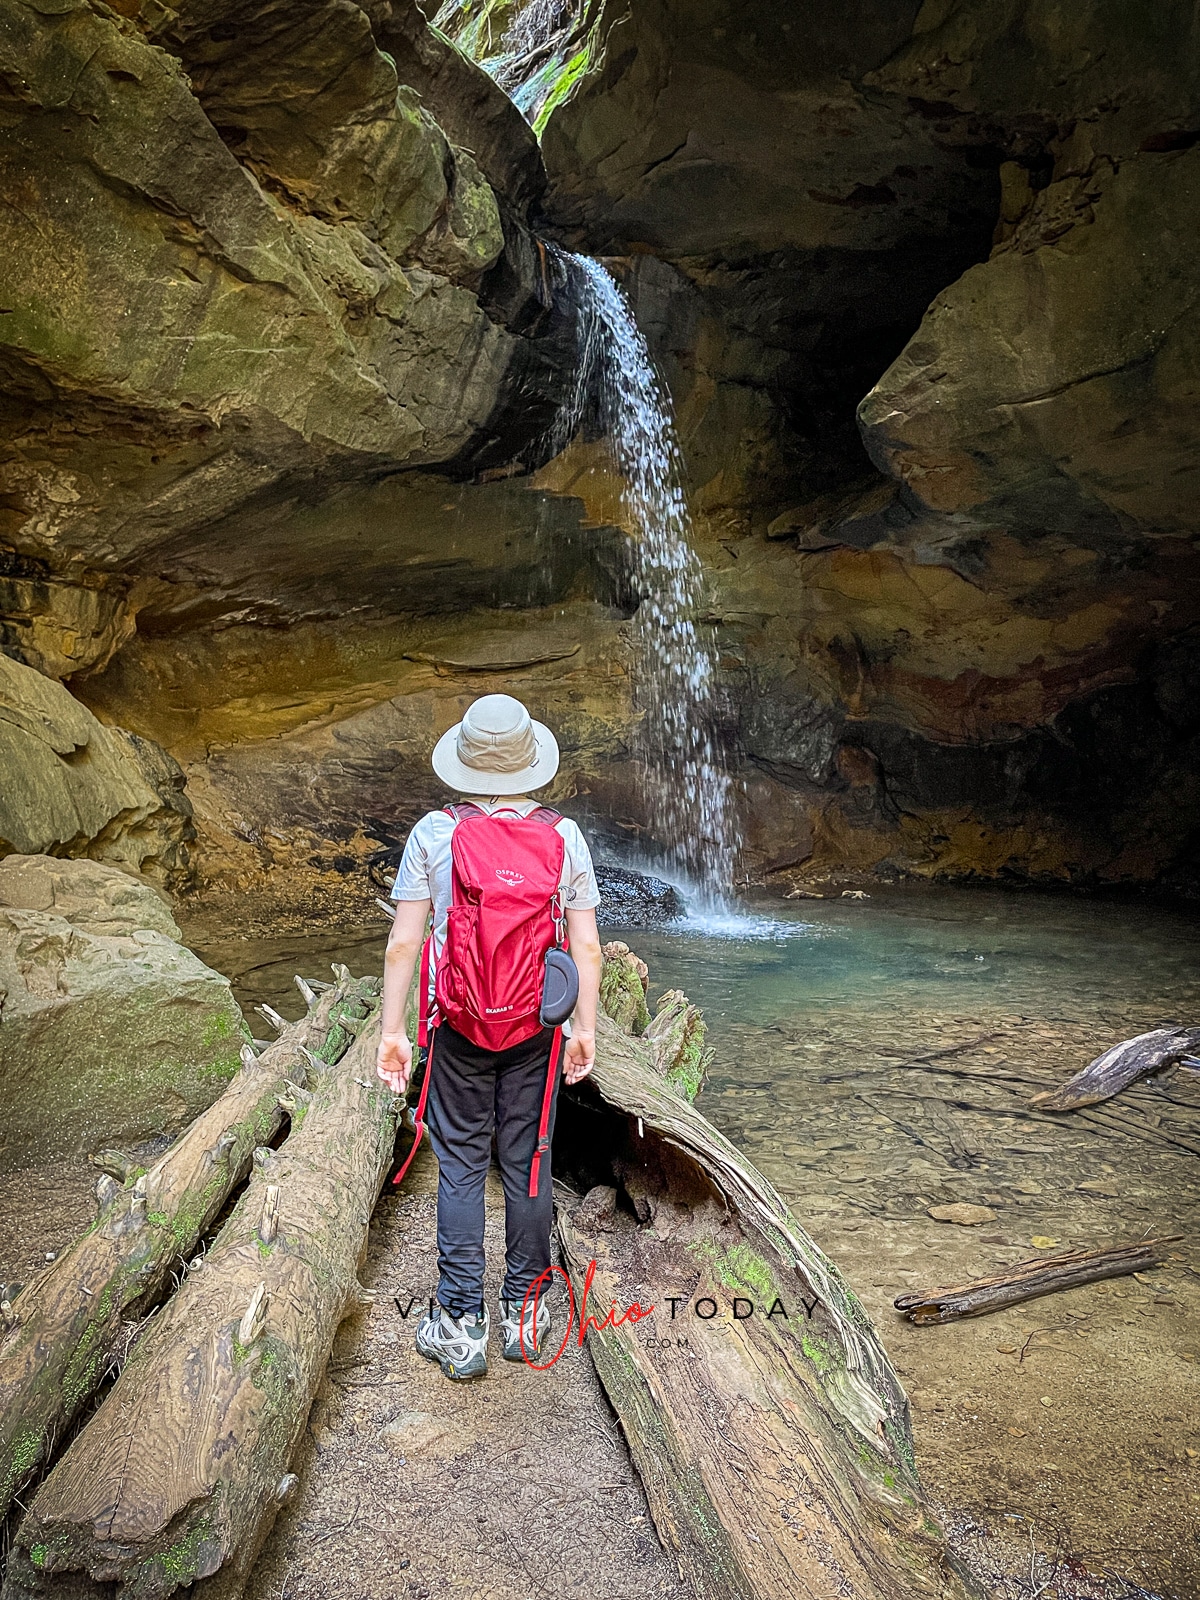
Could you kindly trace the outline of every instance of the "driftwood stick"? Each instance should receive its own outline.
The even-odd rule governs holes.
[[[1108,1108],[1100,1109],[1090,1108],[1079,1111],[1079,1120],[1104,1132],[1116,1132],[1127,1136],[1141,1138],[1148,1142],[1168,1148],[1178,1148],[1195,1155],[1200,1155],[1200,1141],[1191,1139],[1171,1128],[1164,1128],[1152,1125],[1143,1119]]]
[[[266,1144],[277,1132],[284,1116],[277,1101],[290,1074],[305,1076],[314,1050],[327,1057],[341,1045],[337,1019],[344,1009],[364,1010],[350,983],[327,993],[318,1008],[241,1068],[222,1095],[190,1125],[150,1173],[140,1173],[109,1151],[96,1159],[107,1175],[124,1169],[128,1183],[98,1192],[101,1209],[98,1220],[12,1301],[7,1335],[0,1337],[0,1517],[6,1512],[14,1496],[47,1461],[56,1443],[114,1363],[124,1321],[142,1318],[169,1290],[172,1271],[181,1258],[187,1260],[247,1170],[255,1147]]]
[[[358,1274],[365,1252],[370,1215],[391,1160],[395,1133],[393,1097],[371,1071],[378,1038],[378,1014],[343,1060],[318,1076],[308,1110],[270,1162],[270,1184],[259,1170],[197,1270],[192,1271],[137,1345],[114,1388],[33,1497],[11,1556],[4,1597],[69,1592],[75,1596],[123,1594],[143,1600],[163,1600],[180,1587],[208,1579],[198,1597],[239,1595],[282,1501],[295,1485],[289,1467],[341,1320],[364,1306]]]
[[[1110,1098],[1139,1078],[1162,1070],[1200,1046],[1200,1029],[1168,1026],[1135,1037],[1114,1046],[1095,1059],[1056,1090],[1037,1094],[1029,1103],[1049,1112],[1067,1111],[1095,1104]]]
[[[1178,1241],[1179,1235],[1092,1250],[1076,1249],[1051,1257],[1034,1258],[1018,1263],[1004,1274],[978,1279],[962,1285],[904,1294],[896,1298],[893,1304],[914,1324],[943,1323],[971,1316],[980,1315],[1031,1299],[1107,1278],[1127,1275],[1147,1270],[1161,1260],[1165,1246]]]

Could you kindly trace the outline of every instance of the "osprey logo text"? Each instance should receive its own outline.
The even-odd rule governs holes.
[[[510,869],[498,868],[495,872],[496,877],[507,886],[514,888],[525,882],[525,875]]]

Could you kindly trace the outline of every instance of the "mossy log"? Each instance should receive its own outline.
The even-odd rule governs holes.
[[[1161,1071],[1200,1048],[1200,1028],[1167,1026],[1143,1034],[1113,1046],[1091,1062],[1056,1090],[1035,1094],[1030,1103],[1043,1112],[1067,1111],[1097,1104],[1111,1098],[1140,1078]]]
[[[659,1000],[654,1016],[641,1036],[651,1047],[656,1070],[672,1088],[690,1102],[695,1099],[704,1080],[711,1060],[711,1052],[706,1049],[707,1026],[699,1009],[681,991],[673,990],[665,993]]]
[[[588,1193],[581,1204],[560,1207],[559,1232],[580,1315],[589,1268],[593,1278],[586,1311],[602,1322],[611,1307],[653,1306],[651,1315],[589,1332],[586,1339],[642,1475],[659,1535],[698,1594],[708,1600],[755,1600],[852,1593],[860,1600],[958,1599],[970,1592],[950,1561],[943,1532],[925,1504],[915,1469],[907,1400],[863,1307],[763,1176],[660,1075],[651,1043],[630,1036],[602,1016],[594,1077],[560,1097],[555,1167]]]
[[[139,1342],[113,1389],[33,1497],[10,1558],[4,1597],[119,1593],[133,1600],[161,1600],[179,1588],[206,1579],[197,1596],[238,1595],[281,1504],[296,1483],[288,1469],[341,1320],[370,1300],[358,1283],[370,1217],[392,1156],[395,1132],[394,1098],[373,1072],[379,1030],[377,1014],[339,1063],[313,1072],[311,1094],[283,1146],[253,1171],[246,1189],[200,1266],[193,1269]]]
[[[0,1329],[0,1517],[16,1494],[52,1456],[55,1445],[114,1363],[127,1326],[151,1310],[169,1289],[171,1276],[190,1255],[250,1166],[253,1151],[275,1136],[290,1105],[289,1091],[305,1081],[310,1053],[336,1055],[351,1038],[339,1019],[346,1010],[362,1009],[347,975],[311,1005],[309,1013],[255,1058],[246,1048],[242,1067],[221,1096],[193,1122],[149,1171],[121,1164],[121,1182],[109,1175],[98,1179],[98,1219],[6,1307]],[[109,1152],[95,1160],[110,1174],[119,1163]]]
[[[621,941],[612,941],[603,947],[603,963],[600,987],[600,1005],[624,1032],[640,1035],[651,1021],[646,999],[648,976],[646,965]]]

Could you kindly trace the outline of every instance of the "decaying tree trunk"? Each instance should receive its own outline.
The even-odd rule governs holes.
[[[242,1067],[223,1094],[199,1116],[149,1171],[127,1173],[124,1187],[109,1175],[98,1180],[98,1221],[5,1306],[0,1331],[0,1517],[22,1487],[50,1457],[55,1444],[110,1368],[124,1325],[146,1313],[164,1296],[172,1272],[190,1255],[248,1169],[256,1146],[265,1145],[277,1132],[296,1086],[310,1069],[308,1052],[337,1056],[352,1036],[337,1020],[347,1011],[363,1010],[347,973],[335,989],[311,1000],[309,1014],[256,1057],[246,1048]]]
[[[645,964],[622,941],[612,941],[603,947],[603,964],[600,989],[601,1006],[624,1032],[640,1035],[651,1021],[647,1003],[648,971]]]
[[[1159,1239],[1151,1239],[1089,1251],[1080,1248],[1051,1257],[1034,1258],[1017,1264],[1004,1274],[975,1280],[963,1285],[908,1293],[897,1298],[893,1303],[914,1324],[943,1323],[996,1310],[1024,1301],[1099,1280],[1146,1271],[1163,1259],[1164,1248],[1182,1236]]]
[[[1030,1103],[1043,1111],[1067,1111],[1095,1104],[1111,1098],[1139,1078],[1159,1071],[1200,1048],[1200,1028],[1163,1027],[1133,1038],[1111,1047],[1056,1090],[1035,1095]]]
[[[680,991],[668,991],[659,1000],[655,1015],[643,1032],[642,1038],[651,1048],[656,1069],[672,1088],[690,1102],[694,1100],[705,1078],[711,1059],[711,1052],[706,1049],[707,1026],[699,1009]]]
[[[585,1310],[602,1322],[611,1307],[654,1306],[648,1317],[590,1331],[587,1343],[629,1440],[661,1538],[704,1600],[776,1600],[844,1594],[863,1600],[957,1599],[968,1592],[952,1566],[941,1530],[925,1506],[916,1473],[906,1397],[861,1305],[761,1174],[658,1074],[651,1045],[601,1018],[594,1078],[561,1098],[554,1161],[589,1193],[580,1205],[560,1209],[559,1233],[578,1303],[594,1261],[592,1289]]]
[[[237,1595],[281,1504],[296,1482],[288,1467],[341,1320],[368,1299],[358,1282],[371,1213],[391,1159],[395,1130],[393,1098],[373,1072],[379,1022],[376,1015],[338,1064],[313,1071],[283,1147],[255,1164],[247,1188],[212,1246],[139,1342],[114,1388],[35,1494],[12,1553],[3,1596],[95,1593],[100,1585],[138,1600],[159,1600],[184,1585],[208,1578],[205,1595]]]

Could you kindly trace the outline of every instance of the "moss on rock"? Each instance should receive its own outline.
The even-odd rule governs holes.
[[[14,1164],[70,1157],[174,1132],[214,1099],[238,1069],[240,1046],[250,1038],[227,981],[158,927],[165,910],[154,891],[114,867],[92,862],[55,862],[59,898],[42,911],[5,904],[5,883],[11,878],[27,889],[30,875],[14,871],[12,857],[0,871],[0,989],[6,990],[5,1026],[0,1038],[0,1108],[8,1140],[5,1157]],[[113,921],[113,904],[119,897],[124,921]]]

